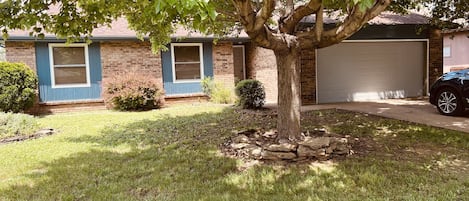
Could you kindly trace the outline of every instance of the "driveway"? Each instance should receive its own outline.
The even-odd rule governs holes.
[[[327,109],[334,108],[346,110],[371,114],[384,117],[408,121],[443,128],[465,132],[469,133],[469,111],[466,111],[465,115],[460,117],[451,117],[440,115],[434,106],[428,103],[428,101],[416,100],[383,100],[385,101],[369,102],[343,103],[333,104],[323,104],[319,105],[303,106],[302,110],[306,111],[308,110]]]

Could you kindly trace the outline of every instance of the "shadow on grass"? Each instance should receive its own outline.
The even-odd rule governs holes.
[[[246,129],[262,125],[265,130],[275,127],[275,119],[261,115],[241,114],[229,108],[219,113],[207,113],[184,116],[159,115],[154,118],[121,125],[114,125],[102,130],[101,136],[86,136],[67,139],[73,142],[87,142],[96,144],[96,148],[85,153],[80,153],[45,164],[43,169],[24,176],[32,182],[28,184],[14,185],[7,189],[0,190],[0,200],[185,200],[364,200],[378,198],[395,198],[399,200],[427,198],[432,195],[436,198],[443,193],[450,194],[449,198],[460,198],[456,191],[469,188],[469,183],[459,188],[444,188],[438,185],[449,181],[447,177],[432,176],[432,172],[424,170],[410,162],[380,160],[373,158],[354,158],[343,161],[338,164],[330,163],[314,165],[303,165],[287,167],[267,166],[257,166],[245,171],[239,171],[237,165],[241,162],[219,155],[216,147],[235,131]],[[449,182],[451,186],[461,183]],[[403,192],[401,184],[407,185]]]

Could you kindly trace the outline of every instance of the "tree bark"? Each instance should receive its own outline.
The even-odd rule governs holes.
[[[298,56],[298,49],[296,45],[292,45],[286,50],[274,50],[276,58],[278,71],[278,122],[277,126],[278,134],[277,141],[280,142],[300,140],[301,136],[300,117],[300,109],[301,105],[300,94],[300,68],[297,64]]]

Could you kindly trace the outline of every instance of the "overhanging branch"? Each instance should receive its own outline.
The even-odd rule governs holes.
[[[346,18],[343,23],[330,30],[323,31],[319,40],[316,35],[316,30],[312,30],[304,32],[298,33],[297,35],[303,47],[311,47],[320,48],[327,47],[340,42],[344,40],[352,35],[362,28],[368,21],[372,19],[378,15],[388,7],[392,0],[376,0],[374,5],[370,8],[364,11],[359,8],[359,5],[355,5],[350,13]]]
[[[306,16],[316,13],[320,8],[322,4],[322,0],[310,0],[309,2],[296,8],[292,13],[287,13],[287,15],[280,23],[280,31],[283,33],[287,33],[292,34],[295,30],[296,25]]]
[[[252,40],[262,47],[270,49],[275,49],[278,43],[279,39],[273,35],[266,25],[267,22],[275,8],[275,0],[266,0],[264,1],[260,10],[256,12],[256,8],[251,0],[232,0],[235,6],[240,17],[240,20],[244,27],[246,32]]]

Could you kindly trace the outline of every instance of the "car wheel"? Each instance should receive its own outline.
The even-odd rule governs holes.
[[[461,114],[464,108],[462,103],[461,98],[454,90],[449,88],[446,88],[438,92],[437,108],[440,113],[444,115],[453,116]]]

